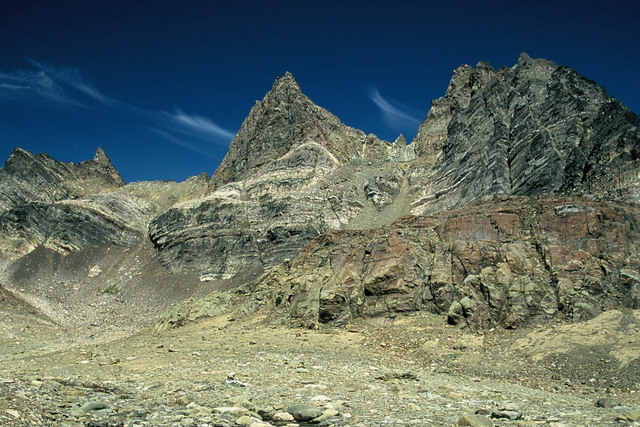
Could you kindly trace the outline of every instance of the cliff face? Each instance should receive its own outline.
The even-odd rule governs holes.
[[[122,186],[125,182],[102,149],[98,149],[93,159],[79,164],[58,162],[46,154],[33,154],[17,147],[11,154],[4,167],[0,169],[0,212],[34,201],[47,202],[54,202],[65,199],[75,198]]]
[[[274,169],[272,163],[278,163],[277,168],[311,165],[328,166],[354,158],[365,158],[373,160],[386,158],[387,147],[374,137],[368,137],[361,131],[345,126],[337,117],[315,104],[303,94],[297,82],[289,72],[276,80],[272,88],[261,101],[256,102],[231,144],[228,154],[214,174],[212,181],[217,187],[228,183],[262,175]],[[315,149],[299,152],[297,148],[309,144],[322,147],[324,152],[314,153]],[[285,164],[278,160],[289,153],[296,157]]]
[[[526,197],[502,197],[434,215],[401,218],[390,227],[363,231],[333,231],[314,240],[301,251],[297,257],[279,266],[239,291],[240,295],[255,295],[259,308],[266,308],[303,326],[311,327],[323,323],[343,325],[359,317],[395,316],[423,310],[446,315],[450,323],[469,327],[477,330],[494,326],[513,328],[550,319],[574,320],[589,319],[606,310],[617,308],[640,308],[640,258],[637,247],[640,237],[640,211],[637,205],[611,202],[599,202],[582,198],[554,198],[537,200]]]
[[[178,205],[153,220],[149,229],[149,235],[159,251],[163,263],[175,271],[200,273],[203,278],[228,278],[246,269],[262,270],[276,265],[286,258],[293,257],[304,244],[329,229],[346,226],[363,208],[362,177],[354,179],[353,175],[358,164],[373,164],[388,160],[393,148],[390,144],[346,126],[336,117],[313,103],[303,94],[292,76],[288,74],[275,82],[270,92],[254,106],[231,145],[227,155],[212,179],[213,190],[205,198]]]
[[[638,175],[640,171],[639,118],[615,99],[607,95],[603,88],[572,70],[545,60],[532,59],[523,53],[515,66],[494,71],[487,63],[480,63],[475,69],[465,65],[456,70],[445,96],[435,101],[414,142],[417,155],[425,159],[428,173],[422,175],[416,185],[422,195],[416,202],[415,213],[432,212],[465,204],[479,197],[496,194],[529,195],[548,193],[605,195],[612,192],[638,200]]]
[[[17,148],[12,153],[4,168],[0,169],[0,258],[14,259],[25,255],[41,245],[56,252],[67,253],[87,248],[113,245],[131,247],[146,239],[148,221],[180,199],[195,197],[204,194],[207,184],[202,178],[193,178],[186,184],[164,183],[137,183],[126,185],[104,151],[100,148],[93,159],[78,164],[59,162],[44,154],[36,154]]]
[[[16,149],[0,173],[0,258],[6,266],[7,287],[30,289],[29,284],[42,283],[55,272],[68,281],[75,264],[68,260],[61,269],[38,267],[38,254],[53,259],[89,259],[96,264],[99,251],[113,248],[122,256],[104,258],[106,265],[148,265],[164,288],[188,286],[175,294],[186,299],[203,286],[230,288],[251,281],[241,289],[241,298],[261,302],[303,324],[342,323],[358,316],[387,316],[419,310],[446,313],[450,322],[479,328],[495,324],[510,327],[550,318],[581,319],[614,307],[638,307],[640,164],[640,119],[597,85],[568,68],[523,55],[514,67],[494,70],[486,63],[456,69],[445,96],[435,101],[412,144],[400,138],[392,144],[349,127],[305,96],[291,74],[278,78],[263,100],[255,103],[214,177],[199,176],[182,183],[134,183],[126,185],[101,149],[93,160],[74,165]],[[109,280],[122,289],[135,282],[133,275],[123,281],[114,276]],[[55,291],[41,293],[41,298],[55,298]]]
[[[213,191],[204,199],[175,207],[151,222],[150,235],[165,265],[176,271],[201,273],[205,277],[230,277],[246,268],[267,269],[294,255],[306,242],[328,230],[372,228],[389,224],[402,215],[433,213],[467,204],[479,198],[494,195],[586,194],[634,199],[640,198],[639,118],[606,93],[602,88],[568,68],[522,54],[516,66],[495,71],[485,62],[476,67],[462,66],[455,72],[445,96],[434,102],[414,141],[407,146],[403,138],[391,144],[348,127],[306,97],[290,73],[276,80],[270,92],[254,106],[212,180]]]

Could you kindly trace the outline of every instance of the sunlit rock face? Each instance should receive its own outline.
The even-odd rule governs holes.
[[[500,197],[433,215],[403,217],[389,227],[367,230],[332,231],[314,240],[293,259],[275,268],[250,285],[241,294],[254,294],[257,301],[270,305],[272,310],[302,326],[343,325],[361,317],[393,317],[422,310],[445,315],[449,323],[477,330],[498,326],[514,328],[551,319],[576,321],[591,318],[606,310],[617,308],[640,308],[640,256],[636,243],[640,241],[640,209],[637,204],[595,201],[587,198]]]
[[[153,221],[149,232],[164,264],[179,271],[197,271],[212,277],[229,277],[251,266],[269,268],[294,255],[307,241],[331,229],[365,229],[389,224],[402,215],[432,213],[464,205],[482,197],[497,195],[584,194],[639,198],[638,117],[605,93],[604,89],[568,68],[523,54],[514,67],[494,70],[484,62],[474,68],[465,65],[456,70],[444,98],[435,100],[413,143],[407,145],[403,137],[391,144],[348,127],[305,96],[290,73],[276,80],[270,92],[254,106],[231,145],[228,154],[212,179],[212,190],[205,198],[175,207]]]
[[[571,69],[546,60],[532,59],[523,53],[515,67],[493,70],[487,63],[479,63],[476,68],[463,66],[456,70],[445,96],[435,101],[414,142],[417,155],[428,161],[431,175],[420,175],[420,182],[415,183],[423,196],[416,201],[415,213],[430,212],[465,204],[479,197],[496,194],[525,195],[549,193],[606,195],[612,193],[638,199],[639,147],[639,117],[607,94],[604,89]]]
[[[366,172],[361,169],[388,163],[393,151],[391,144],[344,125],[338,118],[316,105],[302,93],[298,84],[289,73],[275,82],[270,92],[254,106],[231,145],[228,154],[212,178],[212,191],[202,199],[175,206],[152,221],[149,231],[152,240],[160,252],[161,261],[170,268],[179,271],[196,271],[208,278],[228,278],[248,268],[264,269],[275,266],[284,259],[293,257],[304,244],[330,229],[346,227],[365,207],[366,199],[363,189]]]
[[[609,308],[639,306],[638,202],[640,198],[640,119],[601,87],[568,68],[522,54],[516,66],[495,70],[487,63],[457,68],[443,97],[434,101],[414,140],[409,145],[401,135],[393,144],[349,127],[305,96],[291,73],[277,79],[265,97],[254,105],[213,177],[201,175],[182,182],[146,182],[125,184],[106,154],[99,149],[94,159],[78,164],[58,162],[47,155],[16,149],[0,172],[0,269],[7,287],[34,290],[55,274],[69,281],[82,259],[84,270],[98,272],[85,281],[97,287],[103,282],[131,292],[142,282],[147,293],[160,283],[164,294],[183,299],[214,286],[226,289],[242,285],[242,299],[266,301],[276,311],[305,324],[341,323],[360,316],[391,316],[423,309],[444,314],[451,323],[477,328],[495,325],[510,327],[550,318],[582,319]],[[54,299],[58,288],[49,287],[42,298]],[[165,307],[172,302],[164,297],[155,308]],[[37,262],[39,258],[53,260],[45,267]]]

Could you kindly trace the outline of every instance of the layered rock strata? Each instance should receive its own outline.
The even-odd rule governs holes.
[[[229,149],[229,153],[211,181],[213,190],[206,198],[175,207],[151,222],[150,236],[159,251],[163,263],[176,271],[201,273],[205,277],[229,277],[248,268],[267,269],[292,256],[309,240],[331,229],[365,229],[388,225],[402,215],[432,213],[462,206],[483,197],[495,195],[586,194],[637,201],[640,196],[640,119],[602,88],[568,68],[523,54],[514,67],[494,70],[486,63],[458,68],[444,97],[435,101],[415,140],[407,146],[403,137],[391,144],[347,127],[334,116],[312,103],[302,92],[290,73],[277,80],[266,97],[255,105]]]
[[[478,330],[495,326],[513,328],[550,319],[567,320],[589,319],[606,310],[617,308],[640,308],[640,254],[637,244],[640,240],[640,208],[634,204],[598,202],[583,198],[540,199],[528,197],[501,197],[435,215],[403,217],[390,227],[359,231],[332,231],[314,240],[302,249],[298,256],[269,271],[259,279],[236,290],[235,296],[212,294],[208,299],[179,306],[165,320],[165,324],[178,323],[186,318],[202,316],[223,311],[266,311],[305,327],[316,327],[321,324],[343,325],[360,317],[391,317],[423,310],[445,315],[450,323]]]
[[[317,106],[301,92],[299,86],[289,73],[275,82],[271,91],[254,106],[231,145],[229,152],[212,178],[213,191],[204,198],[177,205],[151,222],[149,235],[159,251],[162,262],[174,271],[201,273],[203,278],[228,278],[246,269],[273,267],[286,258],[293,257],[304,244],[327,230],[347,226],[364,208],[365,198],[360,183],[365,177],[353,177],[358,165],[372,165],[387,161],[392,151],[392,145],[343,124],[337,117]]]
[[[0,171],[0,191],[2,207],[0,211],[0,258],[15,259],[27,254],[40,245],[60,253],[68,253],[92,247],[120,246],[131,247],[147,239],[147,224],[154,217],[179,201],[204,195],[207,185],[208,176],[194,177],[184,183],[134,183],[126,185],[102,148],[98,150],[94,159],[77,164],[57,161],[45,154],[33,154],[23,149],[15,149],[4,167]]]
[[[483,196],[496,194],[531,195],[543,193],[588,194],[604,195],[615,192],[638,200],[638,178],[640,174],[640,118],[616,99],[609,96],[604,89],[571,69],[546,60],[532,59],[523,53],[515,67],[494,70],[486,63],[479,63],[475,69],[466,65],[456,70],[444,97],[434,102],[414,141],[416,154],[423,159],[429,173],[420,175],[413,186],[422,195],[414,203],[414,213],[433,212],[462,205]]]
[[[640,197],[640,119],[601,88],[567,67],[522,55],[514,67],[494,70],[486,63],[458,68],[444,97],[435,101],[412,144],[400,137],[392,144],[349,127],[305,96],[291,74],[278,78],[263,100],[256,103],[233,141],[225,159],[211,179],[205,174],[182,182],[125,183],[102,149],[92,160],[78,164],[58,162],[48,156],[16,149],[0,172],[0,278],[9,290],[26,289],[34,306],[47,307],[55,299],[55,311],[68,304],[93,298],[81,289],[98,289],[104,284],[102,300],[114,302],[113,289],[134,299],[140,282],[147,293],[158,282],[163,294],[182,299],[208,289],[231,288],[251,281],[237,293],[216,294],[215,299],[245,304],[234,297],[250,295],[252,310],[265,304],[304,325],[340,324],[359,316],[387,316],[420,310],[446,314],[450,322],[477,328],[493,325],[510,327],[550,318],[581,319],[606,309],[638,306],[638,201]],[[83,273],[95,267],[110,274],[72,281],[81,263]],[[171,304],[167,298],[155,298],[143,317]],[[46,285],[53,276],[60,286]]]

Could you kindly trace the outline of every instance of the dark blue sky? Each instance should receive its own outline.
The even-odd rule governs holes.
[[[410,141],[433,100],[444,95],[453,70],[460,65],[488,61],[496,68],[514,65],[521,51],[567,65],[600,84],[636,112],[640,112],[640,4],[639,0],[435,1],[236,1],[3,0],[0,4],[0,165],[15,146],[50,154],[59,160],[79,162],[91,158],[98,146],[103,147],[127,181],[162,179],[181,180],[204,171],[211,174],[225,155],[229,143],[255,101],[262,98],[277,77],[290,70],[312,101],[336,114],[345,124],[393,141],[402,132]]]

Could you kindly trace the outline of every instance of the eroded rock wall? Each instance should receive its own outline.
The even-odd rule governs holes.
[[[640,209],[634,204],[600,202],[585,198],[559,198],[503,197],[435,215],[403,217],[390,227],[360,231],[332,231],[314,240],[302,249],[298,256],[269,271],[258,280],[238,289],[236,299],[226,303],[231,307],[251,306],[251,310],[265,309],[305,327],[314,327],[320,324],[342,325],[360,317],[391,317],[423,310],[445,315],[450,323],[477,329],[499,326],[512,328],[552,319],[565,320],[589,319],[606,310],[618,308],[640,308]]]
[[[587,194],[603,195],[615,191],[637,200],[640,165],[640,121],[638,116],[608,95],[604,89],[571,69],[546,60],[531,58],[524,53],[514,67],[494,70],[486,63],[479,63],[476,68],[465,65],[456,70],[445,96],[434,102],[413,143],[417,154],[429,166],[417,175],[414,185],[417,194],[414,213],[434,212],[463,205],[483,196],[499,194],[516,195],[533,195],[542,193]]]

